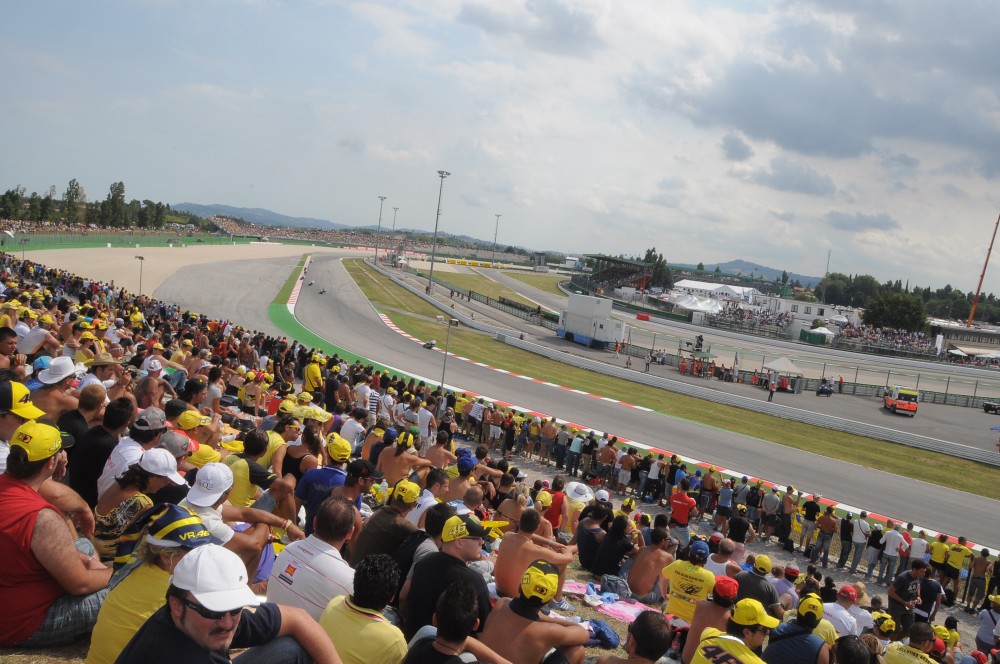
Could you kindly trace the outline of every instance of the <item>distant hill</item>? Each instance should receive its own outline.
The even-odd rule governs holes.
[[[225,216],[239,218],[251,223],[268,226],[279,226],[297,228],[316,228],[326,230],[334,230],[350,228],[350,226],[335,223],[321,219],[286,216],[266,209],[256,208],[243,208],[217,204],[205,205],[190,203],[171,204],[172,209],[190,213],[207,218],[213,216]]]
[[[704,264],[705,271],[714,271],[717,266],[723,273],[749,275],[755,272],[767,280],[780,279],[783,270],[768,267],[742,260],[735,260],[724,263],[710,264]],[[804,286],[811,287],[819,283],[823,277],[801,275],[789,272],[789,282],[797,280]],[[677,267],[696,268],[698,264],[676,264]]]

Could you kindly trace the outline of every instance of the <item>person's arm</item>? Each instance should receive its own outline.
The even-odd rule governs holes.
[[[474,655],[477,661],[493,664],[510,664],[512,663],[501,656],[477,639],[470,636],[466,638],[465,644],[462,649]]]
[[[933,623],[936,615],[941,605],[942,601],[943,594],[939,593],[936,597],[932,607],[928,615],[928,622]]]
[[[108,586],[112,571],[92,557],[85,562],[81,553],[76,549],[69,529],[62,517],[53,510],[47,508],[39,511],[37,515],[30,545],[31,551],[39,562],[63,589],[71,595],[78,596],[90,594]]]
[[[269,527],[285,529],[290,539],[294,541],[305,538],[304,532],[294,523],[275,514],[250,507],[240,507],[224,504],[222,508],[222,519],[227,522],[235,522],[239,521],[254,524],[263,524]]]
[[[817,657],[815,664],[830,664],[831,658],[830,645],[824,642],[821,648],[821,650]]]
[[[72,489],[66,485],[49,479],[42,484],[38,492],[47,501],[72,520],[78,532],[81,536],[89,538],[93,536],[95,525],[94,514],[88,504]]]
[[[292,636],[306,652],[309,658],[318,664],[343,664],[334,645],[325,631],[311,616],[302,609],[294,607],[278,605],[281,616],[281,625],[277,636]]]

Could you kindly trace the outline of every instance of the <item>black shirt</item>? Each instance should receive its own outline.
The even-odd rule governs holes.
[[[90,428],[85,417],[78,410],[64,412],[57,422],[58,429],[63,432],[69,434],[76,441],[80,440],[87,432]],[[72,462],[75,455],[75,445],[66,449],[68,462]]]
[[[476,633],[483,629],[492,606],[489,591],[483,576],[478,572],[470,568],[461,560],[443,552],[437,552],[423,558],[415,567],[410,589],[407,599],[408,613],[405,628],[406,639],[411,639],[419,628],[431,624],[439,595],[455,581],[464,580],[470,583],[476,591],[479,617],[479,626]]]
[[[750,526],[749,521],[744,517],[737,517],[729,518],[729,530],[727,534],[728,538],[739,543],[745,543]]]
[[[112,451],[118,442],[118,437],[99,425],[90,429],[82,438],[76,440],[73,462],[69,466],[69,475],[68,484],[74,490],[92,507],[96,505],[98,498],[97,482]]]
[[[154,613],[136,633],[117,659],[115,664],[175,664],[180,661],[186,664],[230,664],[229,658],[223,653],[206,651],[177,628],[170,616],[168,604]],[[276,604],[264,603],[259,606],[244,609],[231,644],[232,649],[247,648],[267,644],[277,637],[281,624],[280,610]]]
[[[807,521],[815,522],[822,507],[814,500],[809,500],[803,504],[804,518]]]
[[[853,540],[854,525],[853,521],[851,521],[845,518],[840,520],[840,539],[844,541]]]
[[[595,576],[601,576],[605,574],[619,575],[622,558],[632,549],[632,544],[627,536],[615,537],[608,535],[601,540],[596,553],[591,570]]]
[[[460,664],[466,661],[456,655],[443,653],[434,647],[435,637],[426,637],[414,643],[409,650],[402,664]]]

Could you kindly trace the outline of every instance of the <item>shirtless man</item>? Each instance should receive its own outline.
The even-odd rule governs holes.
[[[712,593],[708,598],[698,601],[695,607],[694,615],[688,633],[688,637],[684,645],[681,659],[685,662],[691,662],[700,640],[700,636],[706,628],[711,627],[720,630],[724,630],[731,615],[731,609],[735,602],[739,584],[734,578],[723,576],[716,579]]]
[[[517,597],[513,599],[501,598],[490,612],[480,637],[481,641],[501,656],[513,661],[531,663],[548,663],[547,653],[554,648],[553,661],[568,661],[572,664],[581,664],[585,659],[584,645],[589,639],[589,631],[579,625],[557,617],[543,615],[540,610],[555,596],[560,584],[558,572],[554,566],[542,559],[531,563],[521,575]]]
[[[660,593],[659,580],[662,569],[673,562],[677,546],[677,542],[670,537],[666,528],[654,528],[651,537],[651,544],[641,548],[635,557],[626,578],[635,598],[642,603],[649,605],[658,605],[663,599]]]
[[[544,450],[552,450],[554,446],[555,440],[558,434],[558,429],[553,417],[543,423],[540,430],[540,446],[538,450],[541,459]],[[529,448],[527,456],[530,460],[533,450]],[[548,463],[548,454],[545,454],[546,458],[546,463]]]
[[[465,455],[458,458],[457,462],[458,472],[458,476],[450,481],[448,492],[441,500],[445,503],[463,499],[468,488],[476,483],[471,477],[471,474],[475,468],[475,460],[469,455]]]
[[[785,540],[791,538],[792,519],[802,499],[802,491],[796,491],[795,486],[789,486],[782,499],[782,503],[779,516],[780,518],[778,528],[776,534],[780,543],[784,543]]]
[[[701,487],[698,500],[699,501],[697,519],[702,520],[711,503],[714,495],[718,490],[718,482],[715,476],[715,466],[710,466],[702,481]]]
[[[425,458],[428,461],[435,467],[440,468],[445,468],[455,462],[458,458],[448,448],[448,444],[450,440],[447,431],[438,431],[435,443],[427,452]]]
[[[386,482],[391,487],[401,480],[408,478],[414,470],[431,467],[430,461],[421,458],[414,450],[415,439],[412,433],[405,432],[397,437],[396,446],[384,448],[379,456],[376,470],[384,474]]]
[[[57,421],[66,412],[78,409],[78,399],[71,387],[76,378],[74,361],[68,357],[59,357],[52,360],[49,368],[39,372],[38,379],[44,384],[32,394],[32,399],[36,406],[45,411],[53,421]]]
[[[25,355],[17,353],[17,345],[18,339],[16,333],[11,327],[4,326],[0,328],[0,369],[8,369],[15,372],[21,380],[24,380],[24,368],[27,360]]]
[[[497,591],[501,597],[513,597],[517,596],[524,571],[532,561],[543,560],[549,563],[558,571],[558,585],[555,592],[551,597],[553,608],[558,609],[566,605],[562,597],[562,589],[565,578],[567,565],[575,559],[576,547],[559,545],[553,540],[546,540],[535,536],[541,520],[541,514],[535,510],[525,510],[520,517],[518,532],[512,532],[505,535],[495,562],[494,573]]]

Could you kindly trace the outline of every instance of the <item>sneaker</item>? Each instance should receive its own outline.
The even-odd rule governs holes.
[[[553,600],[549,602],[549,607],[554,610],[565,612],[571,612],[575,611],[574,607],[568,603],[568,602],[565,598],[560,601]]]

